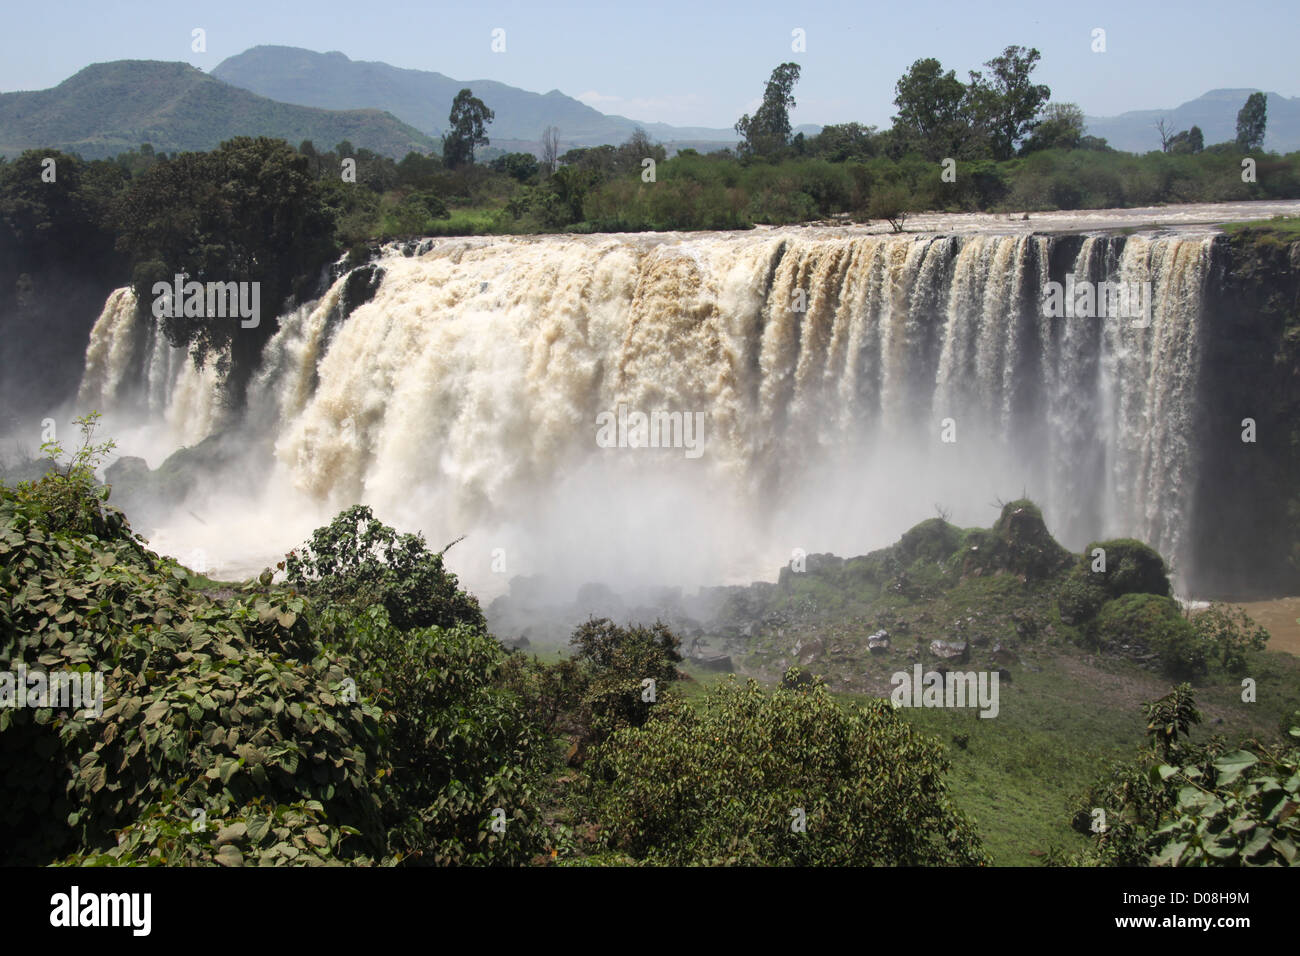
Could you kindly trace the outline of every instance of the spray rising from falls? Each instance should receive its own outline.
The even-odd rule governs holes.
[[[711,584],[770,576],[796,549],[856,554],[884,545],[941,505],[958,523],[988,525],[996,500],[1027,494],[1042,504],[1051,530],[1071,548],[1103,536],[1134,535],[1181,562],[1191,505],[1202,291],[1214,241],[1207,237],[890,236],[769,230],[742,234],[439,240],[389,249],[367,268],[377,284],[372,299],[344,314],[344,275],[321,300],[283,317],[250,384],[247,410],[237,423],[223,413],[214,365],[199,371],[137,315],[128,292],[113,295],[93,332],[80,401],[110,410],[150,409],[174,448],[221,430],[240,437],[229,477],[213,484],[232,494],[240,475],[258,477],[230,506],[252,516],[245,540],[224,521],[214,554],[246,567],[272,561],[342,507],[363,500],[390,524],[423,530],[435,546],[467,533],[448,559],[470,585],[492,592],[495,572],[556,574],[570,582]],[[1064,278],[1075,288],[1110,282],[1147,292],[1140,316],[1058,315],[1044,305],[1052,284]],[[179,548],[202,537],[200,529],[176,524],[159,532]],[[703,422],[698,453],[687,447],[694,421]]]

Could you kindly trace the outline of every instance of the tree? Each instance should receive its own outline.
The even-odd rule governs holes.
[[[0,348],[0,427],[15,424],[29,414],[43,413],[76,392],[91,326],[111,289],[121,285],[127,263],[114,249],[115,235],[106,211],[130,180],[130,167],[119,160],[84,162],[72,155],[48,149],[27,151],[0,165],[0,336],[7,345]],[[154,161],[132,152],[141,170]],[[43,180],[46,171],[56,172],[57,182]]]
[[[643,129],[637,126],[629,139],[617,148],[614,160],[614,173],[622,175],[638,175],[642,172],[644,159],[652,159],[657,163],[663,163],[667,157],[665,148],[660,144],[653,143]]]
[[[421,534],[401,534],[377,520],[368,506],[356,505],[338,514],[328,526],[316,529],[308,543],[286,555],[286,572],[289,583],[330,601],[359,608],[381,603],[393,625],[401,630],[434,626],[449,628],[464,625],[481,631],[486,626],[477,599],[459,588],[457,577],[444,569],[443,558],[450,545],[438,552],[429,551]]]
[[[714,686],[695,707],[670,699],[655,704],[643,727],[618,730],[604,748],[613,779],[600,810],[604,843],[638,860],[657,864],[822,865],[978,865],[988,862],[973,824],[953,804],[946,779],[948,764],[940,743],[923,735],[886,700],[871,700],[851,710],[840,706],[822,685],[765,692],[752,680],[743,685],[731,680]]]
[[[742,154],[764,157],[771,156],[789,144],[791,133],[789,110],[796,105],[792,91],[800,76],[801,66],[792,62],[786,62],[774,69],[767,83],[761,105],[752,118],[746,113],[735,125],[735,130],[743,137],[739,149]]]
[[[1036,118],[1050,97],[1050,88],[1045,85],[1030,83],[1030,75],[1040,57],[1039,51],[1013,45],[1007,47],[1002,55],[984,63],[992,74],[987,78],[980,71],[970,71],[970,96],[971,112],[979,126],[986,130],[991,140],[994,159],[1009,159],[1017,147],[1033,130]]]
[[[450,169],[473,164],[475,147],[489,144],[485,126],[494,120],[494,113],[481,100],[474,96],[469,88],[464,88],[455,96],[449,117],[450,132],[442,137],[444,162]]]
[[[903,138],[907,149],[915,149],[931,160],[954,156],[970,131],[962,111],[968,95],[967,87],[950,71],[944,73],[938,59],[928,58],[915,61],[909,69],[896,83],[894,102],[899,112],[893,119],[895,131]]]
[[[1084,138],[1085,121],[1082,109],[1073,103],[1052,103],[1046,107],[1043,120],[1038,124],[1030,138],[1021,149],[1022,154],[1045,149],[1074,149],[1079,148]]]
[[[1208,653],[1231,673],[1243,673],[1247,665],[1247,651],[1263,651],[1270,636],[1267,629],[1253,621],[1243,608],[1216,602],[1207,609],[1197,614],[1192,621],[1195,632],[1206,645]]]
[[[902,185],[892,185],[871,192],[867,213],[871,219],[884,219],[889,221],[894,232],[901,232],[909,211],[910,197]]]
[[[554,126],[547,126],[542,135],[542,149],[541,166],[544,172],[548,176],[556,171],[559,153],[559,129]]]
[[[852,159],[865,159],[873,157],[878,154],[878,145],[875,140],[877,132],[875,127],[862,125],[855,122],[841,124],[834,124],[823,127],[822,131],[809,141],[809,152],[833,162],[841,162]]]
[[[510,152],[491,160],[489,167],[494,171],[506,174],[520,182],[524,182],[535,177],[540,168],[537,158],[530,153]]]
[[[680,638],[661,622],[649,627],[634,625],[623,627],[603,618],[590,620],[575,629],[570,642],[575,649],[574,659],[582,666],[586,679],[581,702],[590,718],[589,739],[596,743],[604,742],[614,731],[627,727],[640,727],[648,719],[658,695],[677,679],[676,664],[681,662]],[[653,682],[654,696],[648,694],[647,678]]]
[[[265,343],[279,329],[277,317],[290,297],[305,293],[319,278],[321,268],[337,254],[333,239],[333,221],[324,204],[324,192],[311,173],[309,160],[281,140],[237,136],[209,153],[184,153],[154,166],[132,184],[117,204],[118,248],[130,256],[133,283],[141,308],[149,309],[155,282],[171,283],[178,272],[197,282],[257,282],[260,314],[256,326],[242,326],[242,316],[174,315],[163,320],[163,330],[174,346],[188,345],[201,358],[212,352],[229,365],[229,398],[238,405]]]
[[[1171,143],[1174,137],[1173,129],[1166,118],[1162,118],[1154,125],[1161,142],[1161,148],[1163,152],[1169,152]]]
[[[1166,151],[1172,154],[1192,154],[1201,152],[1204,147],[1203,133],[1198,126],[1194,126],[1189,130],[1179,132],[1171,138]]]
[[[1265,134],[1267,102],[1265,94],[1261,92],[1255,92],[1250,95],[1237,115],[1237,126],[1236,145],[1241,152],[1249,152],[1261,149]]]

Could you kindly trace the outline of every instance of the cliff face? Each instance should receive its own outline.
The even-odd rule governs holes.
[[[1209,298],[1202,380],[1204,433],[1194,473],[1197,481],[1194,552],[1200,557],[1188,583],[1196,593],[1243,597],[1300,591],[1300,241],[1289,240],[1263,227],[1217,240],[1207,292]],[[1255,443],[1243,442],[1244,418],[1255,421]]]

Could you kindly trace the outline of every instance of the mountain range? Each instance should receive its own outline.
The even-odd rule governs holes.
[[[380,109],[327,110],[275,101],[231,85],[181,62],[126,60],[90,65],[52,89],[0,94],[0,154],[15,155],[27,148],[54,148],[77,153],[86,159],[105,158],[147,142],[159,151],[207,150],[236,135],[268,135],[282,138],[295,145],[306,138],[330,148],[344,139],[396,158],[412,150],[434,150],[435,140]]]
[[[339,52],[321,53],[287,46],[258,46],[224,60],[209,75],[185,63],[127,60],[90,65],[50,90],[0,93],[0,154],[13,155],[27,148],[58,148],[90,158],[104,158],[146,142],[159,151],[204,150],[236,135],[274,135],[296,145],[306,138],[325,149],[343,140],[398,159],[411,151],[436,151],[455,94],[467,86],[495,112],[488,131],[493,148],[535,151],[546,126],[559,128],[562,149],[624,142],[638,126],[673,151],[690,146],[705,151],[736,144],[735,130],[650,123],[603,113],[557,90],[536,93],[491,80],[458,80],[436,72],[398,68],[382,62],[356,61]],[[1111,117],[1087,117],[1087,131],[1119,149],[1143,153],[1161,146],[1155,126],[1162,118],[1173,132],[1200,126],[1206,145],[1234,139],[1236,115],[1253,89],[1217,89],[1169,110],[1138,110]],[[1266,148],[1284,152],[1300,149],[1300,98],[1268,93]],[[795,130],[814,135],[821,127],[803,124]]]
[[[212,70],[212,76],[265,97],[289,103],[335,110],[374,107],[386,110],[409,125],[435,137],[443,133],[453,99],[460,89],[469,87],[496,115],[488,130],[494,146],[539,143],[546,126],[558,127],[562,143],[569,147],[623,143],[639,125],[653,139],[669,145],[717,148],[737,143],[735,130],[639,122],[622,116],[605,114],[555,89],[541,95],[487,79],[457,80],[436,72],[398,68],[382,62],[355,61],[340,52],[319,53],[295,47],[258,46],[226,59]]]
[[[1160,138],[1155,126],[1162,118],[1174,132],[1188,130],[1195,124],[1201,128],[1206,145],[1234,140],[1236,135],[1236,116],[1248,97],[1257,90],[1243,88],[1212,90],[1173,109],[1131,111],[1112,117],[1087,117],[1085,123],[1089,134],[1105,138],[1112,148],[1141,153],[1160,149]],[[1300,149],[1300,97],[1287,97],[1271,92],[1267,94],[1265,149],[1284,153]]]

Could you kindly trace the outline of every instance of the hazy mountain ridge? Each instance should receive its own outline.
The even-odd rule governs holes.
[[[731,145],[739,140],[734,130],[703,127],[678,127],[662,123],[643,123],[622,116],[605,114],[555,89],[542,95],[488,79],[458,80],[437,72],[400,68],[378,61],[353,61],[341,52],[318,53],[296,47],[258,46],[226,59],[211,71],[214,77],[275,100],[328,109],[381,108],[429,135],[442,134],[454,95],[467,86],[496,113],[488,131],[493,142],[529,143],[539,141],[546,126],[557,126],[564,145],[584,146],[623,142],[639,125],[652,138],[666,143]]]
[[[329,148],[344,139],[396,158],[414,149],[424,151],[435,147],[431,138],[386,112],[374,108],[334,111],[278,102],[224,82],[182,62],[123,60],[90,65],[52,89],[0,94],[0,153],[14,155],[28,148],[56,148],[78,153],[87,159],[104,158],[147,142],[160,151],[208,150],[237,135],[265,135],[283,138],[295,145],[307,138]]]
[[[1236,115],[1255,88],[1215,89],[1172,109],[1135,110],[1111,117],[1086,117],[1087,133],[1105,138],[1113,148],[1140,153],[1160,149],[1160,139],[1155,125],[1163,118],[1175,132],[1189,129],[1194,125],[1201,127],[1206,145],[1236,139]],[[1300,149],[1300,97],[1287,97],[1268,92],[1265,149],[1284,153]]]

